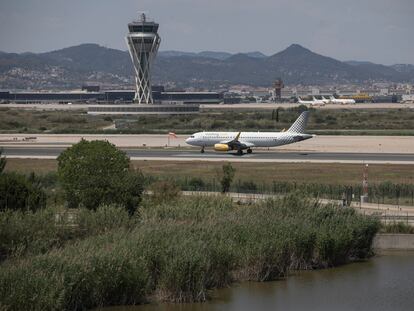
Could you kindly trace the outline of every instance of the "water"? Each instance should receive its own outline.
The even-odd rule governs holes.
[[[236,284],[229,288],[217,290],[212,293],[212,300],[205,303],[187,304],[151,304],[142,306],[109,308],[104,310],[119,311],[213,311],[276,310],[373,310],[377,311],[388,310],[414,310],[414,252],[391,252],[377,256],[366,262],[350,264],[337,268],[314,271],[299,272],[292,275],[286,280],[264,283],[248,282]]]

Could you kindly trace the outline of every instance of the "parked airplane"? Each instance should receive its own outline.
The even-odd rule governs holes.
[[[326,98],[323,96],[322,95],[322,100],[325,104],[329,104],[332,103],[331,99]]]
[[[236,150],[238,155],[243,155],[243,150],[247,150],[247,153],[252,153],[252,148],[257,147],[274,147],[294,143],[312,138],[314,135],[304,133],[309,117],[309,111],[304,111],[287,131],[277,132],[199,132],[192,135],[186,140],[187,144],[201,147],[201,153],[204,153],[205,147],[214,147],[214,151],[220,151],[224,152]]]
[[[312,99],[313,97],[313,101],[314,105],[320,105],[322,106],[326,104],[324,100],[323,101],[323,97],[322,100],[318,99],[313,96]]]
[[[302,100],[299,96],[298,98],[298,103],[307,105],[307,104],[311,105],[313,104],[313,100],[308,100],[310,101],[306,100]]]
[[[333,96],[330,96],[330,102],[334,104],[354,104],[357,102],[353,99],[338,99]]]
[[[314,99],[307,101],[309,100],[302,100],[299,96],[298,99],[298,103],[306,105],[315,106],[322,106],[326,104],[321,100],[319,100],[314,97],[312,98]]]

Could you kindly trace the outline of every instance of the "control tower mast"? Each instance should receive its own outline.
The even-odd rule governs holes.
[[[134,67],[136,75],[136,92],[134,100],[136,103],[143,104],[152,104],[153,102],[151,86],[151,69],[153,61],[157,53],[161,40],[160,36],[158,34],[158,30],[159,24],[152,21],[147,21],[146,15],[142,13],[139,19],[128,24],[129,33],[126,37],[126,41],[128,45],[129,51]]]
[[[275,102],[280,102],[281,100],[281,92],[284,87],[284,84],[281,78],[276,79],[276,80],[273,85],[274,87],[274,96]]]

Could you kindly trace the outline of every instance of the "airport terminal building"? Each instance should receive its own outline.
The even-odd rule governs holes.
[[[111,114],[124,115],[157,114],[192,114],[199,113],[199,104],[218,104],[223,102],[223,94],[215,92],[167,92],[161,87],[155,87],[152,92],[153,104],[135,104],[134,99],[136,92],[132,90],[115,90],[98,92],[94,91],[90,92],[86,91],[56,92],[20,92],[0,91],[0,102],[6,103],[35,104],[67,104],[71,103],[88,105],[88,114]]]
[[[78,91],[56,92],[22,92],[0,91],[0,101],[17,103],[30,104],[55,103],[62,104],[74,103],[99,104],[130,104],[134,103],[135,91],[131,90],[111,90],[99,92]],[[223,102],[223,94],[215,92],[167,92],[161,87],[156,87],[152,92],[152,96],[154,100],[154,104],[217,104]]]

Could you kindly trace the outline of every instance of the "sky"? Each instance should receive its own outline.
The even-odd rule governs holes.
[[[96,43],[108,47],[126,50],[125,38],[128,22],[137,18],[139,12],[146,12],[148,16],[160,24],[159,32],[162,39],[160,50],[176,50],[193,52],[206,51],[222,51],[234,53],[241,52],[259,51],[272,56],[295,42],[315,52],[341,60],[352,60],[369,61],[389,65],[397,63],[414,63],[414,0],[224,0],[13,0],[0,0],[0,51],[9,52],[45,52],[84,43]]]

